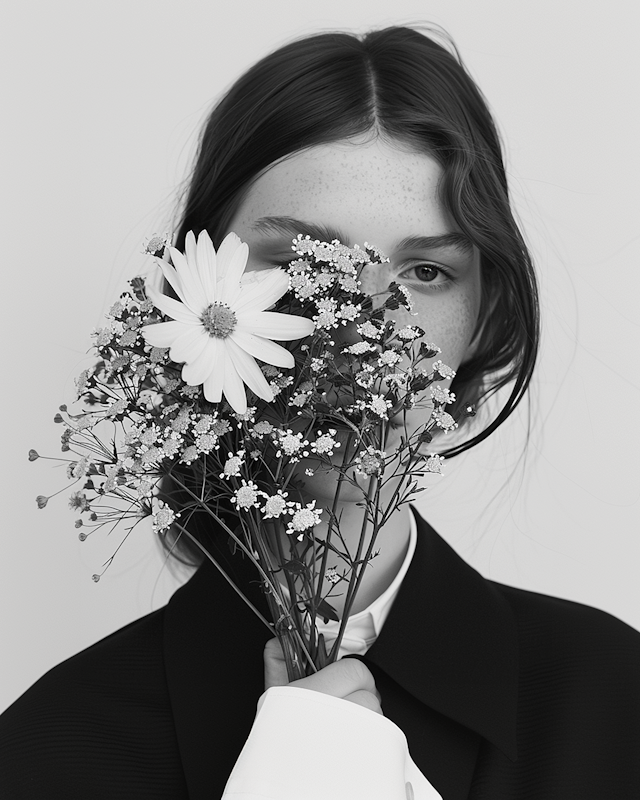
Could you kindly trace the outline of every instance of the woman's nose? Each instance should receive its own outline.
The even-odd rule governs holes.
[[[371,265],[365,265],[359,275],[360,286],[360,290],[363,294],[374,295],[387,290],[389,282],[389,277],[384,268],[384,265],[376,264]],[[380,298],[374,298],[374,305],[381,305],[382,299]]]

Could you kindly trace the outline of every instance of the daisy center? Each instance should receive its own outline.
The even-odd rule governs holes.
[[[237,317],[230,307],[224,304],[216,303],[212,303],[202,312],[201,321],[203,326],[210,336],[223,339],[229,336],[233,331],[237,324]]]

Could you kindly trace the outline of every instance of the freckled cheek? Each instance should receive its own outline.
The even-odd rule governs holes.
[[[452,369],[457,370],[464,358],[475,329],[478,309],[474,298],[466,297],[457,297],[446,305],[442,303],[426,304],[421,307],[416,307],[419,316],[413,319],[426,331],[425,340],[437,345],[442,351],[439,357]]]

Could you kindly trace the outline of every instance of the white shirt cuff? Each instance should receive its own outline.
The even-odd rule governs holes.
[[[297,687],[271,687],[260,697],[253,727],[226,785],[222,800],[368,800],[442,800],[440,796],[418,769],[409,754],[406,737],[399,727],[383,716],[351,702],[322,693]]]

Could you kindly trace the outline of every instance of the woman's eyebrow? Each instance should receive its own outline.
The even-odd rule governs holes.
[[[472,241],[465,234],[457,232],[452,232],[434,236],[414,236],[405,238],[398,243],[396,249],[401,250],[434,249],[445,247],[453,247],[466,252],[472,252],[474,246]]]
[[[266,216],[258,219],[251,225],[252,229],[260,232],[285,234],[292,238],[299,234],[308,235],[311,239],[326,242],[330,242],[336,239],[345,244],[349,241],[345,233],[336,228],[319,224],[312,223],[286,216]]]
[[[338,228],[304,221],[288,216],[267,216],[257,219],[251,226],[253,230],[260,232],[283,234],[293,237],[299,234],[308,235],[314,240],[330,242],[336,239],[343,243],[347,244],[349,240],[348,236]],[[474,243],[464,234],[459,232],[450,232],[434,236],[413,236],[402,239],[396,246],[396,250],[434,249],[445,247],[453,247],[466,252],[472,252]]]

